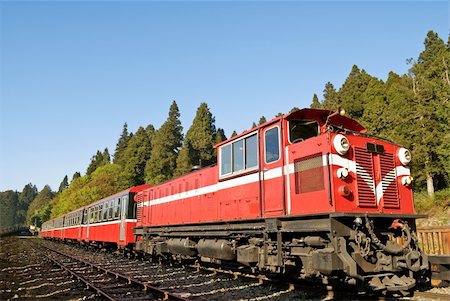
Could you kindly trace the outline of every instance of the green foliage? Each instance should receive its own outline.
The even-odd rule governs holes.
[[[35,225],[39,226],[44,222],[49,219],[51,210],[52,204],[51,202],[55,195],[55,193],[51,190],[50,186],[46,185],[39,193],[33,201],[28,208],[26,221],[28,225],[37,224]]]
[[[123,172],[125,180],[129,183],[129,186],[134,186],[146,183],[145,182],[145,169],[146,163],[150,158],[152,147],[152,141],[154,133],[154,128],[151,124],[145,129],[141,126],[136,133],[128,142],[128,144],[122,156],[124,169]]]
[[[340,105],[339,99],[336,90],[331,82],[327,82],[323,91],[323,98],[322,107],[329,110],[336,111]]]
[[[110,162],[108,161],[109,157],[105,158],[103,157],[103,153],[98,150],[96,154],[91,159],[91,161],[87,169],[87,170],[86,174],[89,175],[93,173],[97,168]],[[107,153],[107,149],[105,149],[105,152]]]
[[[234,130],[231,135],[231,137],[237,136],[238,135],[236,131]]]
[[[68,188],[58,195],[51,203],[51,217],[53,218],[71,211],[105,197],[123,190],[130,186],[123,176],[123,168],[117,164],[106,164],[96,169],[92,174],[77,178],[71,182]]]
[[[67,175],[66,174],[59,186],[58,193],[60,193],[69,186],[68,179]]]
[[[72,181],[80,177],[81,177],[80,171],[79,173],[78,171],[74,173],[72,177]]]
[[[266,122],[268,121],[266,120],[265,116],[261,116],[258,123],[260,125],[265,123]]]
[[[192,148],[189,141],[185,140],[181,149],[177,157],[177,161],[176,162],[177,166],[176,169],[174,173],[174,177],[182,176],[183,175],[189,173],[192,169],[192,165],[191,160],[188,153],[192,152]]]
[[[0,192],[0,228],[5,228],[13,226],[17,224],[16,214],[17,208],[19,201],[19,197],[17,192],[10,190],[4,192]]]
[[[30,183],[26,185],[25,185],[21,193],[18,195],[19,201],[17,205],[17,209],[15,214],[16,216],[16,222],[17,224],[21,224],[25,223],[28,208],[31,203],[36,197],[38,195],[38,191],[36,186]]]
[[[171,179],[175,170],[177,155],[183,139],[181,123],[179,119],[180,115],[178,107],[174,100],[169,110],[169,114],[168,118],[158,131],[156,131],[153,138],[152,149],[150,157],[146,164],[145,171],[145,181],[152,184],[157,184],[167,180]]]
[[[216,133],[215,136],[215,144],[217,144],[221,142],[226,140],[227,138],[223,129],[222,128],[218,128]]]
[[[364,99],[363,95],[370,81],[373,77],[367,74],[364,70],[360,70],[355,64],[343,85],[340,89],[338,93],[339,105],[345,108],[348,115],[356,119],[361,119],[364,113],[365,106],[367,103],[366,99]]]
[[[123,156],[126,149],[128,145],[129,140],[131,139],[132,135],[128,133],[128,127],[126,122],[123,126],[122,132],[120,137],[116,145],[116,149],[114,155],[114,160],[113,162],[117,164],[123,164],[124,159]]]
[[[310,108],[316,109],[320,109],[322,106],[322,105],[319,100],[317,94],[314,94],[313,97],[312,104],[311,102]]]
[[[187,173],[191,171],[191,167],[195,165],[207,166],[215,162],[216,160],[214,149],[216,131],[215,124],[215,120],[206,103],[201,103],[197,110],[196,115],[191,126],[187,132],[183,145],[183,146],[177,159],[177,167],[174,174],[176,177]]]
[[[419,192],[414,193],[415,209],[417,213],[430,215],[435,224],[444,225],[448,225],[450,222],[450,187],[436,192],[434,197],[429,197],[425,191]]]

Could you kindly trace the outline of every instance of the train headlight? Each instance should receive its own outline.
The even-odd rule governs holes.
[[[404,186],[408,186],[411,185],[412,181],[413,181],[413,177],[409,176],[405,176],[401,178],[401,181]]]
[[[341,179],[345,179],[348,175],[349,173],[347,169],[345,168],[339,168],[337,171],[337,177]]]
[[[339,134],[335,136],[333,140],[333,144],[336,151],[341,155],[342,155],[346,154],[350,147],[350,145],[349,141],[344,135],[340,134]]]
[[[411,160],[411,152],[405,148],[400,148],[398,152],[398,157],[400,161],[403,165],[407,165]]]

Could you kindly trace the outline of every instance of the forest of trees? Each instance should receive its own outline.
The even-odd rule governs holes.
[[[367,127],[368,133],[393,141],[410,149],[413,155],[412,171],[415,179],[414,186],[415,191],[426,190],[431,197],[436,190],[450,187],[450,81],[449,77],[450,51],[450,39],[446,43],[435,33],[430,31],[425,38],[424,49],[416,60],[409,59],[410,68],[407,74],[400,75],[390,72],[385,81],[376,78],[357,66],[353,66],[343,85],[338,89],[330,82],[326,83],[321,100],[317,94],[313,95],[310,107],[336,110],[340,107],[344,108],[349,116],[355,118]],[[119,138],[112,158],[107,148],[102,151],[98,150],[92,157],[85,174],[76,172],[71,179],[64,177],[57,192],[46,186],[40,191],[32,184],[26,185],[22,192],[8,191],[0,192],[1,218],[1,227],[16,224],[39,224],[48,219],[63,214],[84,205],[132,186],[147,183],[156,184],[187,173],[196,165],[205,166],[216,162],[216,153],[214,145],[226,139],[224,129],[216,128],[214,116],[206,103],[201,103],[197,110],[194,120],[184,136],[178,104],[174,100],[170,106],[166,121],[156,130],[152,124],[139,128],[135,133],[129,132],[126,122]],[[262,116],[252,127],[266,122],[266,117]],[[235,130],[230,136],[237,135]]]

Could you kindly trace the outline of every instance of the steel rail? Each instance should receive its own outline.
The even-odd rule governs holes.
[[[185,298],[175,293],[165,291],[148,283],[142,282],[132,277],[127,276],[104,268],[100,266],[61,252],[53,249],[44,245],[39,245],[53,252],[82,263],[88,266],[93,267],[107,274],[112,275],[128,282],[128,284],[134,284],[143,287],[144,291],[150,291],[159,295],[165,300],[173,300],[190,301],[190,299]],[[67,271],[81,280],[87,285],[109,300],[113,301],[117,300],[107,294],[100,289],[96,287],[86,279],[82,276],[78,275],[65,266],[65,265],[50,257],[46,254],[38,250],[40,252],[45,256]]]
[[[427,292],[415,291],[413,297],[414,298],[424,298],[428,300],[435,300],[450,301],[450,295],[449,295],[438,293]]]

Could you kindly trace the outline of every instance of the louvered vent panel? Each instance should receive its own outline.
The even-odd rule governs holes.
[[[138,221],[141,221],[142,217],[142,213],[143,207],[142,208],[143,202],[143,195],[142,193],[138,193],[137,195],[136,193],[135,199],[137,204],[136,217]]]
[[[384,208],[399,208],[399,203],[398,190],[396,178],[395,163],[393,154],[385,153],[380,155],[380,168],[382,177],[383,197]]]
[[[318,191],[325,190],[324,177],[323,164],[322,157],[322,153],[317,153],[312,155],[294,160],[296,194]]]
[[[357,175],[358,197],[358,203],[360,207],[377,207],[375,193],[374,175],[373,162],[372,154],[365,149],[359,148],[355,148],[356,171]]]

